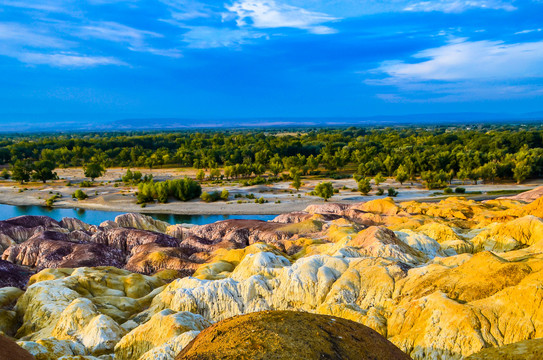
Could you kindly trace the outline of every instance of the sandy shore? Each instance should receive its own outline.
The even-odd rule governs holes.
[[[206,215],[221,214],[228,215],[255,214],[270,215],[302,210],[311,204],[324,202],[319,198],[308,194],[322,179],[303,180],[304,184],[298,192],[290,186],[290,182],[281,182],[270,185],[262,185],[243,187],[236,183],[225,183],[220,185],[204,184],[203,191],[212,191],[226,189],[230,192],[229,201],[221,201],[213,203],[206,203],[198,199],[187,202],[174,201],[164,204],[148,204],[144,207],[136,203],[135,193],[138,189],[133,186],[115,185],[114,181],[122,176],[127,169],[108,169],[107,175],[96,182],[97,186],[81,189],[89,195],[88,199],[81,201],[72,199],[72,194],[80,188],[77,184],[84,179],[82,169],[61,169],[57,171],[61,180],[45,183],[32,183],[21,185],[9,180],[0,182],[0,203],[12,205],[34,205],[43,206],[46,199],[58,193],[63,196],[55,202],[54,207],[67,208],[77,208],[107,211],[156,213],[188,215]],[[385,189],[393,187],[400,191],[396,201],[420,200],[435,201],[442,197],[433,195],[437,190],[427,190],[419,183],[410,183],[402,185],[390,179],[378,187]],[[485,195],[490,191],[511,191],[511,193],[530,190],[542,184],[542,180],[519,185],[513,183],[466,185],[456,182],[453,186],[462,186],[469,192],[484,192],[480,195],[469,195],[477,199],[497,197],[502,195]],[[330,180],[340,191],[331,198],[331,202],[353,203],[371,200],[385,196],[374,196],[375,190],[368,196],[363,196],[356,190],[356,182],[352,179]],[[162,180],[189,175],[189,171],[174,169],[152,170],[154,177]],[[254,200],[245,198],[251,194],[258,198],[262,197],[269,202],[262,204],[254,203]],[[73,186],[67,186],[67,181],[71,182]],[[244,196],[235,199],[235,195]],[[143,173],[151,173],[148,169]]]

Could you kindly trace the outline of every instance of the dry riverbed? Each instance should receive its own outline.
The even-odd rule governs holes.
[[[203,191],[211,192],[217,190],[227,189],[230,193],[229,201],[221,201],[213,203],[206,203],[198,199],[187,202],[174,201],[164,204],[147,204],[145,208],[136,203],[137,186],[127,186],[115,182],[125,173],[126,169],[117,168],[108,170],[104,177],[97,180],[92,188],[80,188],[90,196],[82,201],[72,199],[72,194],[81,187],[77,184],[85,180],[82,169],[61,169],[57,170],[60,179],[45,184],[39,183],[32,183],[21,185],[13,181],[5,180],[0,182],[0,203],[14,205],[44,205],[47,198],[59,193],[62,197],[55,202],[54,207],[91,209],[109,211],[184,214],[196,215],[219,214],[276,214],[302,210],[310,204],[324,201],[308,194],[322,179],[303,179],[304,184],[298,192],[290,186],[290,182],[280,182],[269,185],[243,186],[236,182],[225,182],[219,185],[207,183],[203,183]],[[513,183],[497,184],[464,185],[458,182],[453,183],[452,187],[459,186],[466,188],[468,192],[482,192],[482,194],[466,195],[478,198],[488,198],[506,195],[488,194],[488,192],[509,191],[511,195],[516,192],[529,190],[542,184],[542,180],[518,185]],[[396,201],[440,199],[433,195],[437,191],[424,189],[421,183],[417,182],[402,185],[389,178],[385,183],[379,185],[383,190],[393,186],[399,193]],[[375,199],[376,185],[369,196],[363,196],[356,190],[356,182],[352,179],[342,179],[340,180],[330,180],[339,191],[331,200],[335,202],[352,203]],[[152,173],[155,179],[164,180],[195,175],[193,170],[176,169],[140,170],[145,174]],[[247,198],[252,193],[256,199],[261,197],[269,202],[262,204],[258,204]],[[235,199],[235,195],[243,196]],[[66,186],[69,181],[72,185]]]

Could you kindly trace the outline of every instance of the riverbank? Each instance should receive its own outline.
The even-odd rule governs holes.
[[[8,180],[0,181],[0,203],[21,206],[32,205],[45,206],[45,200],[57,194],[61,195],[54,203],[53,208],[69,208],[121,212],[190,215],[271,215],[304,210],[309,204],[322,203],[322,199],[310,194],[316,185],[323,181],[331,181],[338,192],[328,201],[343,203],[354,203],[367,201],[387,196],[387,192],[380,196],[376,195],[377,186],[372,183],[373,189],[369,196],[362,196],[357,190],[357,184],[352,178],[339,180],[310,178],[302,180],[304,185],[297,191],[292,188],[289,181],[279,182],[267,185],[243,186],[236,182],[225,182],[221,184],[203,183],[203,190],[208,192],[228,190],[230,194],[229,200],[210,203],[206,203],[199,199],[186,202],[174,201],[164,204],[156,203],[148,204],[144,207],[136,203],[136,195],[137,187],[115,182],[122,174],[124,169],[109,169],[105,177],[96,181],[94,186],[82,188],[78,185],[84,178],[81,169],[59,169],[58,173],[60,180],[45,183],[30,183],[22,185]],[[543,184],[542,180],[537,180],[518,185],[514,183],[465,185],[455,180],[451,187],[464,187],[467,193],[461,196],[481,200],[516,194],[523,191],[527,191]],[[395,201],[437,201],[450,195],[444,195],[440,190],[426,190],[420,182],[401,184],[392,179],[388,179],[377,187],[385,190],[392,187],[399,191]],[[152,171],[156,179],[164,180],[186,175],[177,170]],[[72,194],[78,189],[82,190],[90,197],[85,200],[72,200]],[[264,203],[256,203],[255,199],[263,198]]]

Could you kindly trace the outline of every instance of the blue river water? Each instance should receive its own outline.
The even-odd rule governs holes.
[[[71,217],[79,219],[89,224],[97,225],[106,220],[114,220],[116,216],[122,214],[122,212],[118,212],[95,210],[78,209],[50,208],[39,206],[19,206],[0,204],[0,220],[2,220],[23,215],[45,215],[59,221],[64,217]],[[187,215],[165,214],[145,214],[157,219],[173,224],[178,224],[183,223],[200,225],[207,224],[222,220],[231,219],[251,219],[268,221],[272,219],[277,215]]]

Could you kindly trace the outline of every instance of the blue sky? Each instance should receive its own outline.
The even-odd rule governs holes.
[[[423,113],[472,112],[522,113],[543,111],[543,0],[439,0],[435,1],[405,0],[380,1],[362,0],[234,0],[222,1],[176,0],[0,0],[0,121],[4,123],[26,121],[92,120],[101,121],[135,117],[222,118],[283,117],[350,117]]]

